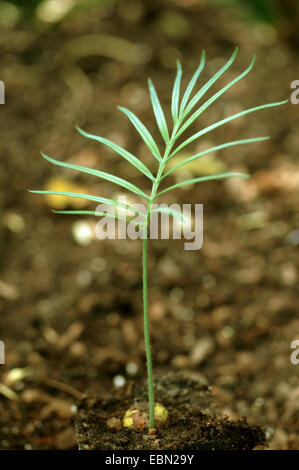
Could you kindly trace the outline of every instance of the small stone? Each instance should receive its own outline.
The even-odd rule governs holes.
[[[134,376],[138,373],[138,366],[137,364],[133,362],[130,362],[126,364],[126,371],[128,375],[133,377]]]
[[[4,299],[9,301],[11,300],[15,300],[18,298],[19,294],[18,288],[13,284],[5,282],[1,280],[0,281],[0,297],[4,298]]]
[[[121,375],[116,375],[113,379],[113,383],[114,387],[118,389],[119,388],[123,387],[126,381],[124,377]]]
[[[157,301],[152,304],[150,313],[151,317],[151,319],[157,321],[161,321],[164,317],[165,319],[166,311],[166,307],[164,303],[162,302]]]
[[[209,337],[205,337],[197,341],[192,350],[190,356],[191,363],[196,366],[200,364],[206,360],[213,352],[215,348],[215,345],[213,340]]]
[[[109,430],[115,430],[119,431],[121,428],[121,421],[120,419],[115,417],[112,417],[108,419],[107,418],[106,425]]]
[[[297,273],[296,269],[295,264],[287,262],[289,263],[284,263],[280,268],[280,278],[282,283],[287,286],[291,286],[297,283]]]
[[[299,245],[299,230],[297,229],[290,232],[289,232],[285,238],[285,243],[292,246],[296,246]]]
[[[11,212],[8,212],[3,218],[3,222],[9,229],[10,230],[15,233],[21,233],[25,228],[25,222],[23,218],[19,214]]]
[[[67,427],[56,435],[55,438],[55,449],[59,450],[70,449],[71,449],[77,446],[77,440],[75,432],[73,428],[71,427]]]
[[[138,338],[136,330],[136,326],[132,320],[124,320],[122,323],[122,331],[125,342],[130,346],[133,346],[137,344]]]
[[[176,355],[172,360],[171,362],[172,366],[178,369],[182,369],[187,368],[190,364],[190,360],[188,356],[184,355]]]
[[[76,412],[77,414],[78,408],[75,404],[72,404],[70,410],[71,408],[71,413],[73,416]]]
[[[72,234],[75,240],[79,245],[86,246],[90,244],[95,238],[95,235],[94,228],[90,223],[86,221],[78,220],[72,224]]]
[[[74,343],[70,345],[69,352],[71,356],[76,357],[82,357],[85,353],[86,355],[86,347],[83,343],[79,341],[75,341]]]

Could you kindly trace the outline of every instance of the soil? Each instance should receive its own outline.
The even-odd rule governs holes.
[[[147,396],[146,387],[130,386],[130,385],[114,396],[100,399],[85,398],[79,403],[78,410],[73,419],[78,440],[80,450],[234,450],[252,450],[255,446],[265,444],[265,434],[259,426],[249,426],[245,420],[230,421],[228,417],[220,418],[215,415],[215,405],[211,403],[211,398],[208,387],[197,381],[171,374],[160,377],[155,385],[157,401],[165,406],[169,414],[166,423],[157,423],[154,434],[149,434],[143,427],[143,421],[139,423],[140,429],[122,428],[122,420],[125,413],[133,404],[134,408],[145,401]]]
[[[5,342],[6,364],[0,366],[0,449],[77,449],[78,442],[71,420],[77,403],[84,395],[97,397],[110,393],[109,401],[86,399],[80,407],[92,429],[102,422],[101,414],[124,412],[124,402],[118,405],[117,375],[127,384],[134,382],[134,393],[124,401],[127,405],[142,389],[146,374],[143,333],[141,268],[141,245],[139,241],[87,240],[78,242],[76,222],[94,224],[93,219],[54,215],[51,211],[53,204],[44,198],[28,193],[27,189],[45,189],[58,176],[89,193],[114,198],[117,191],[113,185],[51,165],[40,157],[40,150],[55,158],[100,169],[128,179],[147,191],[147,181],[115,154],[98,144],[87,141],[74,130],[75,125],[113,140],[141,158],[154,173],[156,166],[135,131],[116,107],[122,104],[137,113],[160,143],[147,93],[147,77],[151,77],[156,86],[163,105],[168,109],[176,57],[181,59],[184,72],[183,87],[198,65],[201,49],[207,50],[207,65],[202,82],[218,70],[231,55],[236,44],[240,52],[234,65],[214,88],[214,93],[247,67],[254,51],[258,58],[253,71],[202,115],[194,130],[248,107],[289,98],[291,82],[299,77],[297,50],[287,40],[287,23],[274,26],[242,20],[237,14],[216,9],[209,2],[181,1],[145,2],[130,0],[123,6],[123,2],[109,2],[67,17],[57,24],[8,22],[0,36],[0,77],[6,84],[6,104],[0,110],[1,259],[0,288],[0,340]],[[153,240],[150,244],[148,265],[151,336],[154,370],[157,377],[169,372],[186,374],[195,381],[210,387],[212,400],[217,402],[220,416],[229,416],[229,421],[209,416],[208,437],[200,426],[207,418],[197,408],[197,416],[186,420],[183,426],[199,426],[197,441],[204,445],[221,429],[221,446],[227,446],[237,429],[245,433],[247,445],[252,447],[262,440],[258,425],[264,428],[269,449],[299,449],[299,367],[290,362],[291,342],[299,338],[298,301],[299,256],[298,249],[299,115],[297,106],[288,105],[247,116],[208,135],[197,145],[212,146],[231,140],[270,135],[271,141],[222,151],[215,159],[229,170],[250,173],[250,180],[215,181],[174,192],[162,202],[204,203],[204,247],[196,252],[184,251],[183,240]],[[165,433],[175,431],[174,416],[181,422],[187,411],[181,403],[181,414],[166,393],[165,405],[170,407],[171,424]],[[112,405],[112,411],[93,412],[104,403]],[[157,429],[157,438],[170,444],[162,429]],[[128,431],[139,446],[143,434]],[[94,51],[93,43],[100,44],[104,37],[106,42],[101,51]],[[127,52],[132,45],[139,45],[137,56]],[[245,415],[249,426],[239,422]],[[179,21],[180,27],[173,27],[173,21]]]

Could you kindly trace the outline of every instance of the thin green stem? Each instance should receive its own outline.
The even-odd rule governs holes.
[[[142,249],[143,284],[143,300],[144,322],[144,336],[147,368],[148,388],[149,410],[149,423],[148,427],[149,431],[155,426],[154,405],[155,407],[154,398],[153,372],[150,342],[149,324],[148,305],[148,293],[147,270],[147,259],[148,237],[148,229],[150,221],[151,211],[151,207],[156,197],[158,188],[160,183],[167,159],[173,145],[177,129],[175,125],[170,139],[166,146],[163,158],[159,163],[158,171],[152,187],[151,196],[147,206],[146,225],[143,230]]]
[[[142,241],[142,248],[143,270],[143,297],[144,319],[144,337],[145,341],[146,361],[147,366],[148,386],[149,408],[149,423],[148,427],[150,431],[154,426],[154,395],[153,376],[152,363],[150,341],[149,327],[148,306],[148,296],[147,273],[147,233],[144,233],[144,237]]]

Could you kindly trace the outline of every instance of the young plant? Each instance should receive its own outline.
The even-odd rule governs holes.
[[[93,195],[58,191],[30,191],[39,194],[53,194],[85,199],[99,203],[107,204],[122,209],[130,210],[134,214],[138,213],[141,217],[140,227],[142,243],[144,336],[147,368],[149,411],[149,430],[154,429],[155,417],[155,408],[152,363],[149,328],[148,302],[147,259],[148,237],[150,217],[154,211],[165,212],[174,217],[178,218],[182,221],[181,214],[168,208],[153,209],[154,202],[160,196],[170,191],[186,185],[212,180],[234,177],[245,178],[249,175],[233,172],[227,172],[194,178],[171,185],[163,189],[159,189],[161,182],[168,181],[168,177],[178,169],[212,152],[230,147],[267,140],[270,137],[256,137],[226,142],[197,153],[172,167],[167,167],[168,163],[177,153],[200,137],[242,116],[260,110],[284,104],[288,100],[256,106],[229,116],[200,130],[176,145],[179,138],[205,110],[235,84],[248,74],[254,66],[255,56],[246,70],[205,101],[195,111],[194,109],[212,86],[229,68],[236,59],[238,49],[236,48],[227,63],[206,83],[196,93],[192,93],[205,66],[205,51],[202,52],[200,64],[190,81],[181,99],[180,94],[182,71],[181,63],[177,60],[177,70],[172,91],[171,110],[173,124],[170,132],[164,113],[152,81],[148,80],[150,97],[156,121],[164,143],[164,148],[162,152],[145,126],[134,113],[123,107],[118,107],[132,123],[157,162],[157,173],[153,175],[149,168],[135,156],[118,145],[104,138],[88,133],[77,127],[78,132],[90,139],[100,142],[112,149],[136,168],[152,182],[151,193],[147,194],[140,188],[128,181],[121,178],[105,172],[56,160],[41,153],[44,158],[53,164],[86,173],[111,182],[139,196],[146,202],[146,214],[140,213],[133,207],[115,200]],[[131,222],[130,217],[126,217],[94,211],[81,210],[53,211],[62,214],[109,216]]]

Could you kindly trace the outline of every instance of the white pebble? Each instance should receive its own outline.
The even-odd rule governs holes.
[[[72,226],[72,234],[74,238],[77,243],[83,246],[87,246],[88,245],[93,241],[95,237],[94,232],[90,224],[84,221],[76,221]]]
[[[113,379],[113,384],[115,388],[119,388],[123,387],[126,381],[124,377],[121,375],[116,375]]]
[[[126,366],[126,371],[129,376],[135,376],[137,374],[138,370],[138,366],[137,364],[133,362],[128,362]]]

